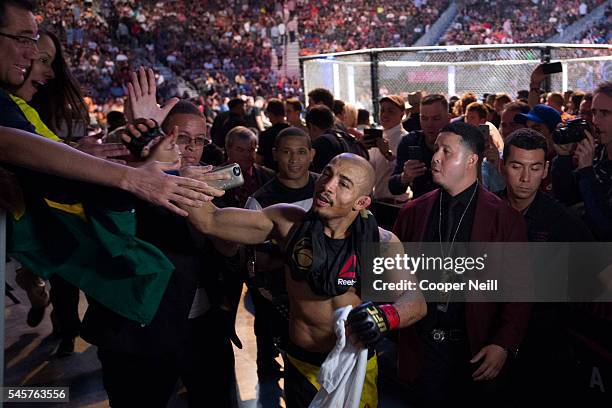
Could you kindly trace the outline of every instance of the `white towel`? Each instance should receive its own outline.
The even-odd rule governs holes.
[[[367,349],[357,349],[345,336],[345,322],[353,306],[349,305],[334,312],[334,329],[337,339],[336,344],[322,365],[317,378],[321,387],[309,407],[314,408],[358,408],[365,378],[367,362]]]

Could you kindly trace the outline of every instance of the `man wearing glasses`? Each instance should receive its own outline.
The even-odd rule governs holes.
[[[162,124],[162,130],[167,134],[171,131],[174,126],[178,126],[179,133],[176,142],[179,148],[181,156],[181,167],[192,166],[198,166],[200,162],[205,146],[211,143],[206,133],[206,122],[203,116],[192,103],[183,100],[178,102],[173,108],[168,116]]]
[[[33,13],[34,3],[30,1],[2,0],[0,4],[0,108],[3,118],[1,125],[22,129],[34,133],[34,128],[23,115],[18,107],[6,93],[19,86],[24,82],[31,64],[37,53],[38,27]]]
[[[158,247],[175,267],[169,283],[165,290],[155,317],[150,324],[143,327],[96,302],[90,302],[82,324],[81,335],[86,341],[97,346],[105,388],[112,406],[165,406],[172,394],[179,376],[186,388],[189,406],[211,406],[224,408],[233,406],[234,358],[230,337],[233,333],[233,324],[227,316],[227,303],[223,297],[223,283],[216,278],[225,264],[217,251],[222,247],[191,229],[186,219],[178,217],[162,208],[139,201],[136,207],[138,237]],[[176,125],[178,129],[177,144],[181,153],[181,175],[194,176],[203,169],[198,167],[205,145],[211,142],[207,135],[205,118],[195,105],[182,99],[170,111],[160,127],[168,135]],[[202,376],[201,369],[206,366],[215,367],[215,376]]]

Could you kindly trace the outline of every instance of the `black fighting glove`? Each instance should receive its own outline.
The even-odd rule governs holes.
[[[399,326],[399,315],[395,307],[389,304],[381,305],[377,305],[371,302],[365,302],[353,309],[349,314],[347,319],[347,323],[351,331],[358,339],[362,343],[366,346],[372,345],[379,341],[381,337]]]
[[[137,158],[142,158],[149,154],[150,149],[154,146],[154,144],[162,138],[164,134],[158,124],[156,122],[154,127],[149,127],[145,119],[137,119],[132,123],[140,135],[136,136],[125,129],[124,134],[121,139],[133,156]],[[147,127],[147,131],[143,129]]]

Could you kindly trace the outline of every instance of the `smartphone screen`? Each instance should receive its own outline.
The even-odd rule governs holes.
[[[377,138],[379,138],[383,136],[383,130],[381,129],[371,128],[368,128],[364,129],[364,140],[373,140]]]
[[[423,152],[420,146],[409,146],[408,149],[408,160],[414,160],[423,161]]]
[[[490,129],[488,125],[484,124],[485,125],[479,125],[478,127],[480,131],[483,135],[485,141],[485,145],[488,145],[490,142]]]

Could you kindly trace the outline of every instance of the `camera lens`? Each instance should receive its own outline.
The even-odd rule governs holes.
[[[237,166],[233,168],[233,174],[236,176],[240,176],[241,172],[241,170],[239,166]]]

